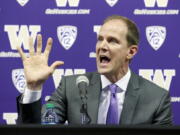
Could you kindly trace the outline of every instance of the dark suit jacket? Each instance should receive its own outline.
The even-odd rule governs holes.
[[[130,80],[125,95],[125,100],[123,105],[123,109],[121,115],[120,121],[119,123],[123,125],[130,124],[147,124],[168,125],[172,125],[172,118],[170,101],[170,97],[168,92],[162,88],[143,78],[137,75],[132,72]],[[59,117],[61,123],[64,123],[67,119],[70,124],[80,124],[81,120],[80,107],[81,109],[81,100],[79,95],[79,91],[76,85],[76,81],[77,75],[75,76],[71,76],[63,77],[58,88],[52,95],[49,101],[55,105],[55,109]],[[96,73],[88,73],[84,75],[86,75],[90,83],[87,89],[88,93],[87,94],[88,100],[87,98],[88,113],[91,118],[91,124],[97,124],[99,102],[101,91],[101,85],[100,74]],[[20,103],[18,97],[18,115],[19,113],[18,121],[21,123],[40,123],[41,107],[41,102],[39,101],[29,104],[24,105]],[[44,111],[44,107],[42,107],[42,114]]]

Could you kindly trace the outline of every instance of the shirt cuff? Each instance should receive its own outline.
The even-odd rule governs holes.
[[[38,90],[31,90],[27,88],[26,88],[24,93],[23,96],[22,103],[25,104],[31,103],[37,101],[41,98],[42,89]]]

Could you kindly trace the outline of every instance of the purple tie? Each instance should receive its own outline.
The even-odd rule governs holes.
[[[106,120],[106,124],[119,124],[118,115],[118,111],[117,100],[116,96],[117,86],[116,84],[112,84],[108,86],[110,87],[109,88],[111,92],[110,103],[108,111]]]

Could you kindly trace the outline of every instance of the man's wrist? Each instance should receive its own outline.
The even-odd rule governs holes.
[[[42,90],[42,85],[38,85],[34,84],[35,85],[31,84],[27,84],[27,89],[34,91]]]

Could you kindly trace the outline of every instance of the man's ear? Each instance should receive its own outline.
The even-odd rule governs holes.
[[[129,60],[133,58],[135,56],[138,51],[138,46],[136,45],[131,45],[129,48],[127,56],[127,60],[128,58]]]

